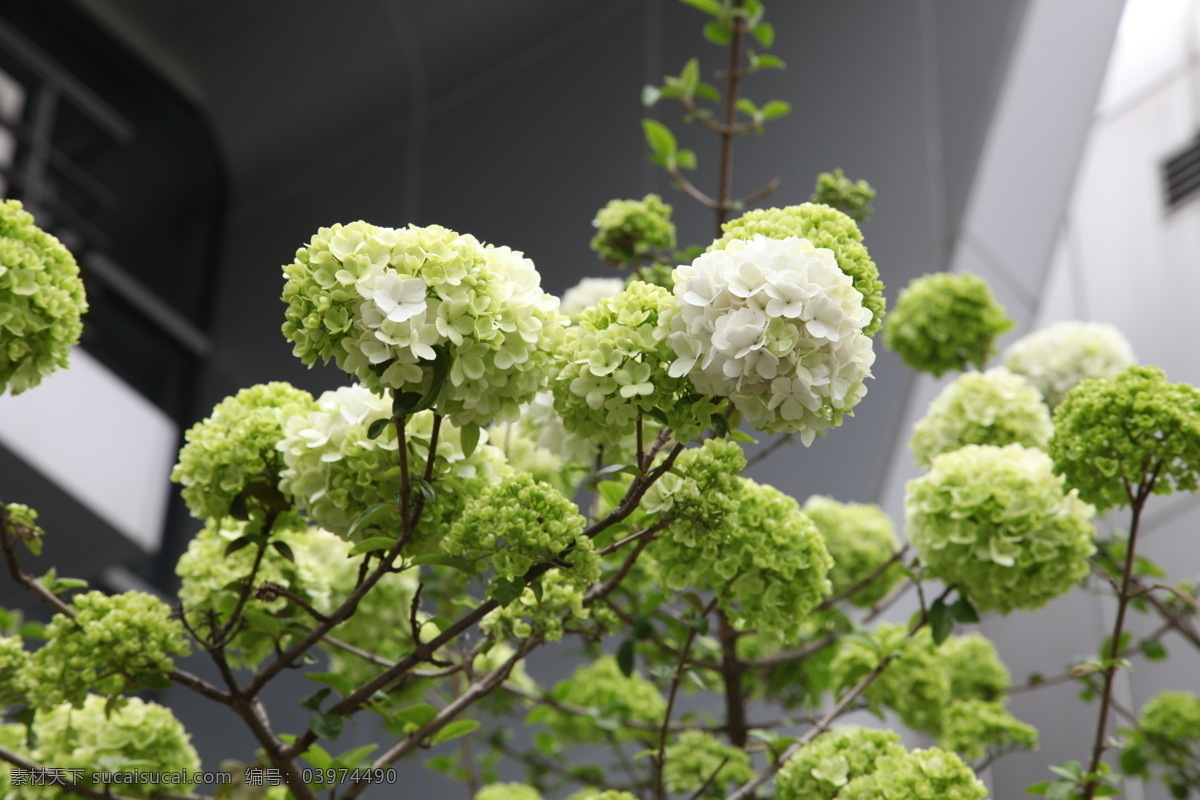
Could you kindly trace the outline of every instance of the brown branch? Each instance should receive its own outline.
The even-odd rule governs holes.
[[[733,627],[723,610],[717,609],[717,617],[719,626],[718,635],[722,651],[721,673],[724,689],[726,716],[726,731],[732,745],[738,748],[744,748],[746,744],[748,728],[745,711],[746,702],[742,680],[744,666],[737,654],[737,639],[739,634]]]
[[[670,686],[667,703],[662,724],[658,732],[657,755],[655,759],[655,797],[659,800],[666,800],[664,780],[666,742],[673,710],[677,695],[686,667],[688,654],[698,632],[694,625],[689,627],[688,634],[681,649],[674,674]],[[715,597],[701,613],[701,619],[706,618],[716,607],[717,601]]]
[[[884,574],[889,568],[903,559],[907,553],[909,546],[905,545],[897,551],[886,561],[878,566],[862,579],[825,599],[814,608],[814,612],[820,612],[853,595],[870,584]]]
[[[746,28],[743,16],[734,16],[733,21],[733,29],[730,50],[730,64],[727,80],[727,90],[724,120],[724,129],[720,134],[720,171],[717,196],[715,238],[722,236],[722,227],[727,219],[732,183],[734,126],[736,122],[736,107],[741,77],[739,70],[741,65],[743,44]],[[744,0],[734,0],[734,9],[741,9],[744,5]]]

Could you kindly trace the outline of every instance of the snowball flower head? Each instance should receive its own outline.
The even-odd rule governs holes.
[[[1009,347],[1004,356],[1005,366],[1014,373],[1021,375],[1040,391],[1047,405],[1056,408],[1073,387],[1087,379],[1112,377],[1136,363],[1131,345],[1115,327],[1103,323],[1061,322],[1025,336]]]
[[[905,752],[896,733],[889,730],[878,730],[850,726],[823,733],[801,750],[782,767],[776,780],[776,797],[780,800],[835,800],[839,795],[839,790],[853,779],[874,773],[877,759],[884,755],[903,756]]]
[[[992,352],[996,337],[1012,328],[1013,324],[983,279],[967,273],[934,273],[914,279],[901,293],[884,332],[885,344],[911,368],[938,376],[949,371],[965,371],[970,364],[983,368]]]
[[[890,517],[879,507],[873,504],[841,503],[823,496],[812,496],[801,509],[815,524],[833,560],[833,566],[829,574],[833,592],[838,593],[857,584],[891,559],[901,548]],[[897,563],[847,598],[851,604],[862,607],[872,606],[890,592],[904,577],[903,566]]]
[[[1007,613],[1015,609],[1032,610],[1065,593],[1089,572],[1088,558],[1094,551],[1093,508],[1065,488],[1048,455],[1038,450],[1013,444],[1003,447],[971,445],[936,457],[928,474],[908,482],[905,501],[907,532],[930,574],[958,587],[981,609]]]
[[[710,246],[709,251],[726,249],[731,241],[750,240],[759,235],[772,239],[805,238],[818,248],[827,248],[833,252],[838,267],[852,279],[854,286],[863,296],[863,305],[873,315],[863,332],[872,337],[882,323],[886,304],[878,271],[863,242],[863,237],[854,219],[837,209],[821,203],[805,203],[796,206],[752,210],[722,225],[723,235]]]
[[[77,344],[82,331],[81,315],[88,309],[83,286],[75,259],[59,240],[39,228],[18,200],[0,201],[0,394],[7,390],[15,395],[35,386],[56,369],[67,366],[71,346]]]
[[[1110,379],[1088,379],[1072,390],[1054,414],[1055,430],[1048,447],[1058,473],[1088,501],[1102,511],[1129,504],[1142,486],[1156,494],[1196,491],[1200,482],[1200,389],[1183,383],[1171,384],[1161,369],[1134,365]]]
[[[958,449],[969,444],[1001,445],[1016,444],[1044,449],[1053,431],[1049,412],[1038,391],[1023,378],[1000,366],[984,373],[966,372],[944,388],[931,405],[925,416],[916,423],[909,446],[918,465],[927,469],[935,456]]]
[[[670,220],[673,208],[662,201],[661,197],[655,194],[648,194],[641,200],[613,200],[598,212],[592,224],[598,230],[590,245],[603,261],[617,267],[637,261],[656,250],[666,250],[674,247],[676,240],[675,226]]]
[[[702,394],[728,397],[756,428],[770,432],[797,432],[806,446],[818,434],[839,424],[867,392],[864,382],[875,359],[870,340],[864,332],[872,319],[850,277],[840,270],[832,252],[801,238],[770,239],[757,235],[749,240],[730,240],[723,249],[703,254],[691,265],[678,267],[673,274],[679,311],[668,340],[677,357],[670,369],[671,376],[687,375]]]
[[[540,278],[530,259],[506,247],[485,246],[473,237],[437,226],[390,229],[359,222],[321,229],[284,270],[286,281],[282,298],[288,305],[283,332],[294,344],[294,353],[306,363],[332,360],[368,387],[431,397],[437,409],[457,425],[486,423],[496,419],[516,419],[519,405],[532,397],[544,380],[551,346],[564,321],[556,310],[558,300],[540,289]]]
[[[584,278],[577,284],[566,291],[563,295],[560,307],[562,313],[571,317],[577,317],[584,311],[598,304],[601,300],[620,293],[625,287],[625,280],[620,278]]]

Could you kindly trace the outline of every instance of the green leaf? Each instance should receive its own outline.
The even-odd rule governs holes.
[[[394,416],[399,417],[405,416],[418,410],[422,399],[422,394],[414,392],[397,393],[393,398],[393,412]]]
[[[541,578],[540,577],[529,584],[529,588],[534,596],[535,600],[540,604],[543,600],[543,596],[544,590]]]
[[[255,608],[245,608],[243,613],[252,628],[263,631],[269,635],[274,636],[279,634],[282,627],[280,621],[272,615]]]
[[[704,26],[703,33],[706,39],[714,44],[721,46],[729,45],[732,41],[733,37],[733,33],[730,27],[725,24],[714,20],[709,22]]]
[[[721,97],[717,88],[712,85],[705,82],[698,82],[695,88],[695,95],[702,98],[709,100],[715,103],[720,101]]]
[[[717,0],[680,0],[685,4],[693,7],[703,12],[716,16],[720,11],[720,7]]]
[[[440,730],[431,737],[430,743],[434,745],[460,737],[470,733],[480,727],[480,722],[476,720],[461,719],[453,721]]]
[[[693,56],[685,65],[679,77],[681,87],[687,96],[691,96],[695,94],[696,87],[699,82],[700,76],[698,59]]]
[[[664,158],[672,157],[678,148],[674,135],[666,126],[652,119],[644,119],[642,123],[647,142],[654,153]]]
[[[750,60],[753,67],[757,69],[782,69],[786,66],[784,61],[776,56],[769,54],[752,54]]]
[[[768,48],[772,47],[775,39],[775,32],[773,26],[768,23],[763,22],[754,27],[752,34],[754,37],[763,47]]]
[[[339,737],[344,728],[344,719],[341,715],[330,713],[324,713],[313,718],[310,724],[313,733],[320,737],[333,740]]]
[[[954,619],[958,622],[965,624],[974,624],[980,622],[980,618],[977,610],[966,596],[960,595],[952,607]]]
[[[371,744],[345,751],[335,759],[335,765],[344,768],[369,767],[370,765],[365,759],[379,747],[375,744]]]
[[[1168,652],[1162,643],[1156,639],[1144,639],[1139,642],[1139,647],[1144,656],[1151,661],[1159,661],[1168,658]]]
[[[676,155],[676,162],[679,169],[695,170],[697,166],[696,157],[694,151],[688,149],[678,151]]]
[[[505,578],[496,578],[489,584],[488,589],[490,596],[505,607],[509,605],[521,596],[526,586],[525,581],[520,578],[511,579]]]
[[[656,632],[652,621],[646,616],[640,616],[634,622],[632,631],[634,639],[639,640],[653,639]]]
[[[747,98],[742,98],[737,101],[736,106],[737,110],[749,117],[756,118],[759,112],[759,110],[756,104]]]
[[[432,482],[419,477],[414,482],[414,488],[419,495],[424,498],[425,502],[430,503],[434,502],[436,498],[436,490]]]
[[[273,540],[271,545],[281,557],[290,562],[295,564],[295,556],[290,546],[285,542],[281,540]]]
[[[617,663],[623,675],[627,677],[631,676],[634,670],[635,652],[635,646],[632,639],[625,639],[619,647],[616,656]]]
[[[1025,791],[1028,794],[1040,796],[1045,794],[1052,783],[1051,781],[1041,781],[1043,782],[1036,783],[1026,788]]]
[[[393,721],[405,724],[416,730],[433,720],[437,716],[438,710],[431,704],[418,704],[399,711],[392,715]]]
[[[339,673],[306,673],[306,677],[319,683],[321,683],[336,689],[343,696],[347,696],[353,692],[355,688],[354,682],[346,675]]]
[[[393,506],[389,504],[379,503],[370,506],[366,509],[355,519],[345,537],[352,540],[356,538],[356,534],[363,529],[381,515],[386,513],[392,510]]]
[[[937,599],[930,609],[929,618],[933,640],[936,646],[942,644],[954,629],[955,620],[953,610],[940,599]]]
[[[299,704],[301,708],[309,711],[318,712],[322,703],[332,692],[331,688],[326,687],[306,696],[300,700]]]
[[[698,614],[703,613],[705,605],[700,596],[693,592],[685,592],[680,595],[680,598],[686,603]]]
[[[762,109],[762,118],[765,120],[772,120],[787,115],[791,110],[790,104],[784,101],[774,100],[765,104]]]
[[[739,429],[732,431],[730,438],[734,441],[741,443],[756,444],[757,440],[748,434]]]
[[[305,751],[304,756],[305,760],[314,768],[320,770],[326,769],[332,766],[333,760],[332,756],[325,750],[318,745],[314,744]]]
[[[369,424],[367,435],[368,439],[373,440],[380,436],[392,421],[390,418],[385,417],[373,421]]]
[[[396,543],[395,538],[379,536],[381,537],[372,537],[358,543],[353,546],[349,553],[350,558],[364,553],[382,551],[386,551]]]
[[[469,458],[475,450],[479,442],[481,429],[478,425],[472,424],[466,424],[460,428],[461,440],[461,445],[463,452],[463,458]]]
[[[639,474],[638,470],[634,465],[618,464],[611,464],[595,472],[589,481],[589,487],[593,488],[606,478],[621,473],[627,473],[635,476]]]
[[[1083,778],[1083,770],[1081,765],[1078,761],[1072,760],[1061,764],[1049,766],[1049,770],[1055,774],[1059,775],[1073,782],[1077,783]]]
[[[240,550],[252,543],[253,539],[247,536],[243,536],[229,543],[226,547],[224,552],[224,556],[227,557]]]
[[[1076,784],[1072,782],[1065,782],[1061,781],[1051,784],[1046,794],[1047,800],[1072,800],[1075,796],[1075,790]]]

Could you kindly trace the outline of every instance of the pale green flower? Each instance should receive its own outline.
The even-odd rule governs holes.
[[[837,796],[839,800],[879,800],[883,798],[894,798],[906,800],[980,800],[989,796],[986,787],[957,755],[935,748],[917,750],[901,755],[884,755],[877,760],[875,770],[870,774],[849,782]]]
[[[1131,345],[1115,327],[1101,323],[1061,322],[1027,335],[1011,345],[1005,353],[1004,361],[1009,370],[1024,377],[1040,391],[1047,405],[1056,408],[1072,388],[1084,380],[1094,378],[1110,378],[1136,363]]]
[[[55,370],[67,366],[71,347],[78,343],[82,330],[81,316],[88,308],[76,260],[59,240],[39,228],[18,200],[0,201],[0,394],[7,390],[15,395],[35,386]]]
[[[283,464],[277,446],[283,437],[285,421],[315,411],[316,403],[309,393],[282,382],[257,385],[243,390],[217,404],[208,418],[194,425],[185,434],[186,443],[179,453],[179,461],[172,471],[171,479],[183,486],[182,495],[192,515],[199,520],[219,519],[230,515],[233,503],[248,487],[255,485],[269,493],[276,493]],[[291,499],[279,495],[280,504]]]
[[[110,710],[105,696],[89,695],[76,709],[65,703],[39,712],[33,724],[36,745],[29,754],[35,762],[56,768],[82,770],[79,780],[86,786],[104,787],[94,781],[96,772],[191,773],[200,769],[200,760],[183,726],[168,708],[133,697],[124,698]],[[178,791],[181,787],[172,784],[130,783],[119,786],[119,795],[146,800],[161,791]],[[17,800],[67,800],[77,795],[63,788],[32,786],[16,794]]]
[[[545,381],[564,318],[555,310],[559,301],[541,290],[539,277],[531,261],[507,247],[485,246],[472,237],[437,226],[390,229],[357,222],[322,229],[284,270],[286,281],[283,298],[288,305],[283,332],[295,344],[294,353],[308,364],[332,360],[368,388],[425,396],[434,389],[435,376],[446,377],[437,392],[435,408],[458,426],[516,419],[519,405],[532,398]]]
[[[839,502],[822,496],[812,496],[801,509],[816,525],[833,560],[833,566],[828,574],[833,593],[838,593],[860,582],[890,559],[901,547],[890,518],[882,509],[875,505]],[[846,599],[855,606],[871,607],[890,592],[904,577],[903,567],[898,563]]]
[[[756,774],[749,755],[745,751],[725,744],[711,734],[695,730],[683,731],[676,741],[666,749],[663,777],[667,792],[691,796],[703,786],[707,785],[705,796],[724,797],[728,786],[737,786],[753,779]]]
[[[810,199],[813,203],[824,204],[843,212],[860,224],[869,219],[875,213],[871,204],[877,193],[865,180],[852,181],[846,178],[841,168],[835,168],[832,173],[820,173],[815,184],[814,192]]]
[[[1049,412],[1038,391],[1021,377],[999,366],[984,373],[972,372],[964,373],[944,388],[930,406],[925,416],[916,423],[909,446],[919,466],[928,468],[934,457],[969,444],[1002,446],[1012,444],[1044,449],[1053,431]]]
[[[874,773],[877,759],[884,755],[903,756],[905,752],[898,735],[892,731],[878,730],[849,726],[824,733],[803,748],[782,767],[775,781],[777,800],[834,800],[840,796],[840,792],[851,780]]]
[[[513,783],[494,783],[483,787],[475,795],[474,800],[542,800],[542,795],[535,787],[523,784]]]
[[[969,760],[980,760],[991,751],[997,753],[1036,749],[1038,745],[1038,731],[1033,726],[1020,722],[998,701],[964,700],[951,703],[943,714],[941,734],[938,739],[939,746],[945,750],[952,751]]]
[[[1013,444],[1003,447],[971,445],[936,457],[928,474],[908,482],[905,503],[907,533],[929,574],[955,586],[983,610],[997,610],[1004,614],[1016,609],[1032,610],[1063,594],[1090,572],[1088,559],[1094,550],[1093,508],[1078,498],[1075,490],[1066,491],[1061,478],[1054,475],[1050,458],[1040,451]]]
[[[1072,390],[1054,414],[1055,430],[1048,447],[1056,469],[1081,496],[1102,511],[1130,504],[1139,485],[1152,482],[1154,494],[1197,491],[1200,472],[1200,390],[1186,384],[1170,384],[1161,370],[1153,367],[1130,367],[1111,379],[1088,379]]]
[[[551,691],[551,697],[558,702],[590,709],[595,712],[595,718],[544,707],[537,709],[530,715],[529,723],[544,721],[553,733],[566,743],[576,743],[604,741],[611,735],[619,740],[634,740],[657,741],[657,726],[661,724],[666,705],[665,701],[656,686],[635,673],[627,677],[621,671],[614,657],[604,656],[591,663],[578,667],[569,678],[556,684]],[[612,726],[624,721],[647,723],[645,729],[622,724],[611,734]],[[597,723],[602,720],[606,723],[603,727]]]
[[[598,230],[590,245],[603,261],[613,266],[620,266],[639,261],[659,250],[668,250],[675,247],[675,226],[670,220],[672,209],[657,194],[648,194],[641,200],[613,200],[598,212],[592,224]]]
[[[151,688],[163,688],[168,681],[167,674],[173,667],[173,655],[187,655],[190,651],[182,625],[171,617],[171,609],[153,595],[137,592],[108,596],[96,590],[75,597],[71,604],[76,616],[57,614],[45,628],[47,642],[31,656],[25,677],[30,700],[40,709],[49,709],[64,702],[79,708],[91,691],[107,694]]]
[[[1123,731],[1126,735],[1126,747],[1121,756],[1121,765],[1124,772],[1146,778],[1154,774],[1160,781],[1173,790],[1173,796],[1185,796],[1187,788],[1191,787],[1197,761],[1200,757],[1200,698],[1191,692],[1161,691],[1153,696],[1143,707],[1134,729]],[[1179,786],[1185,792],[1174,791]]]
[[[993,297],[990,287],[983,279],[968,273],[933,273],[914,279],[901,293],[884,332],[884,342],[911,368],[938,376],[949,371],[964,371],[971,365],[983,368],[993,351],[996,337],[1012,328],[1013,322]]]
[[[578,284],[564,292],[560,306],[561,313],[576,319],[586,310],[598,304],[602,300],[619,293],[626,287],[626,280],[619,278],[584,278]]]

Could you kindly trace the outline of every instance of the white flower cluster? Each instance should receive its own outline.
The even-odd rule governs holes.
[[[1103,323],[1060,322],[1026,336],[1014,343],[1005,353],[1005,366],[1011,371],[1024,377],[1040,391],[1045,401],[1053,410],[1074,386],[1086,379],[1113,377],[1136,362],[1131,345],[1115,327]]]
[[[561,301],[560,310],[563,314],[574,317],[608,297],[618,294],[625,288],[625,280],[621,278],[585,278],[564,293]]]
[[[773,240],[757,235],[749,240],[731,240],[724,249],[703,254],[690,266],[678,267],[673,275],[680,311],[668,340],[678,357],[669,370],[673,378],[687,374],[701,393],[729,397],[756,428],[770,432],[797,432],[806,446],[821,432],[838,425],[867,392],[864,384],[875,358],[870,340],[862,331],[873,319],[849,277],[838,268],[833,252],[796,237]]]
[[[437,401],[437,408],[458,425],[516,418],[519,404],[530,398],[544,382],[550,347],[564,320],[556,311],[558,300],[540,289],[540,277],[531,261],[507,247],[485,246],[473,237],[436,226],[393,229],[360,223],[323,229],[284,271],[288,279],[283,298],[289,305],[284,333],[296,343],[296,354],[307,362],[331,359],[370,388],[386,388],[423,394],[431,390],[436,370],[430,368],[443,352],[451,368]]]
[[[361,386],[349,386],[320,395],[317,411],[288,419],[278,447],[288,468],[281,474],[281,490],[295,496],[298,505],[314,522],[341,536],[346,536],[357,515],[375,503],[394,503],[400,484],[395,429],[389,424],[377,438],[368,438],[369,425],[374,421],[391,417],[391,403]],[[511,472],[501,451],[486,444],[486,431],[482,431],[474,452],[467,456],[461,444],[461,431],[444,421],[440,428],[436,452],[439,462],[434,478],[449,475],[460,481],[480,479],[488,484]],[[433,413],[425,410],[409,417],[405,430],[410,468],[415,474],[422,472],[432,436]],[[436,511],[443,505],[441,493],[423,519],[436,521]],[[458,494],[448,490],[442,493],[448,498]]]

